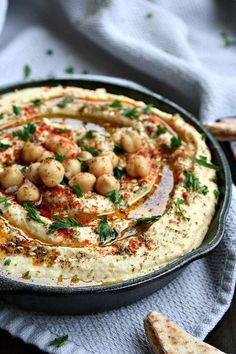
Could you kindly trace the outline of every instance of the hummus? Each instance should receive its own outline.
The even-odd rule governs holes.
[[[203,137],[197,130],[177,114],[173,115],[161,111],[150,104],[137,101],[127,97],[107,93],[104,89],[90,90],[73,87],[58,86],[25,89],[3,95],[0,99],[0,254],[0,268],[2,273],[31,282],[54,285],[82,286],[118,283],[155,271],[178,259],[201,245],[215,212],[219,192],[216,182],[217,166],[211,162],[211,153]]]

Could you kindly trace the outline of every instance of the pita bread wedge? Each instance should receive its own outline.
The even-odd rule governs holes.
[[[152,348],[155,354],[219,354],[223,352],[203,342],[192,336],[186,332],[181,328],[165,316],[156,312],[150,312],[144,320],[144,325],[147,337]]]

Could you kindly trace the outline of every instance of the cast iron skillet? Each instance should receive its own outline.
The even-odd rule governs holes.
[[[158,271],[118,284],[106,286],[101,286],[78,288],[74,287],[53,287],[34,284],[12,279],[6,276],[0,275],[0,297],[6,301],[34,311],[45,311],[50,313],[65,314],[80,314],[89,313],[113,309],[136,301],[162,288],[179,274],[187,264],[199,258],[204,256],[214,249],[219,243],[223,236],[225,220],[230,201],[232,184],[229,166],[225,156],[220,146],[201,124],[189,113],[174,103],[163,97],[150,91],[142,86],[126,80],[99,76],[91,76],[87,75],[75,80],[65,79],[47,80],[14,85],[0,90],[0,95],[18,89],[42,86],[55,86],[60,84],[71,86],[78,86],[83,88],[94,89],[101,87],[105,88],[109,92],[118,94],[122,94],[147,103],[152,103],[161,110],[171,113],[180,113],[183,118],[190,123],[201,133],[205,133],[206,137],[206,141],[212,153],[213,162],[221,167],[218,177],[221,195],[216,213],[205,238],[201,246],[197,249],[187,254],[183,257]]]

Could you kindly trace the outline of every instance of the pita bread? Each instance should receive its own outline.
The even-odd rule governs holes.
[[[155,354],[219,354],[223,352],[203,342],[192,336],[186,332],[181,328],[165,316],[156,312],[150,312],[147,316],[144,321],[144,325],[147,337],[152,348]]]

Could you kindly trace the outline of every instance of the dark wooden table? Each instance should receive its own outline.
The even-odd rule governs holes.
[[[229,354],[236,354],[236,293],[230,308],[223,318],[212,332],[206,337],[206,342]],[[43,354],[43,352],[31,345],[26,344],[19,339],[12,337],[7,331],[0,330],[0,353],[3,354]]]

